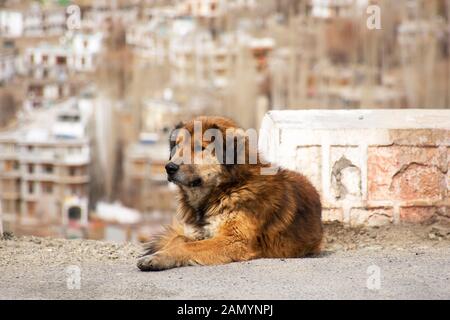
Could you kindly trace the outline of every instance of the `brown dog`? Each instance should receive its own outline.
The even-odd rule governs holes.
[[[168,228],[165,233],[153,239],[147,246],[147,253],[139,259],[137,266],[144,271],[153,271],[191,265],[213,265],[259,258],[287,258],[300,257],[319,253],[323,233],[321,219],[321,205],[320,198],[316,190],[304,176],[293,171],[278,169],[272,174],[261,174],[262,169],[269,167],[258,158],[256,163],[236,164],[239,151],[237,138],[228,139],[226,131],[237,129],[236,123],[228,119],[219,117],[200,117],[178,127],[185,133],[173,132],[171,140],[171,154],[170,161],[166,166],[169,181],[176,183],[179,189],[180,202],[178,212],[180,223]],[[232,155],[234,162],[229,159],[228,149],[221,153],[219,147],[213,152],[207,152],[208,146],[213,140],[207,141],[203,138],[208,129],[215,129],[222,133],[223,143],[218,145],[226,149],[231,145],[234,149]],[[253,154],[246,137],[244,154],[248,159]],[[195,137],[195,123],[201,123],[201,137]],[[201,162],[194,161],[202,155]],[[194,139],[188,139],[186,133]]]

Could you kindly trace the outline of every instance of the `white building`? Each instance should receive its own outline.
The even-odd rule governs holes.
[[[69,68],[75,71],[80,72],[91,72],[95,71],[98,63],[98,56],[102,50],[103,34],[100,32],[96,32],[92,33],[75,33],[73,36],[71,46],[71,62],[70,60]]]
[[[174,127],[176,123],[180,122],[183,118],[190,115],[184,114],[182,108],[178,104],[172,101],[163,99],[146,99],[143,103],[141,122],[142,131],[148,133],[156,134],[157,137],[164,132],[166,133]]]
[[[86,216],[88,197],[90,153],[89,139],[83,133],[84,119],[79,108],[73,102],[53,109],[33,111],[29,115],[29,119],[14,130],[0,134],[0,199],[2,203],[4,218],[8,225],[15,227],[28,225],[53,224],[61,225],[65,217],[80,219]],[[79,208],[74,207],[76,203],[80,204]]]
[[[14,48],[2,46],[1,48],[0,46],[0,84],[8,82],[13,78],[16,72],[16,65],[15,67],[16,55],[15,50]]]
[[[226,14],[229,10],[238,9],[254,9],[257,5],[257,0],[183,0],[178,5],[178,11],[180,15],[185,15],[194,17],[202,19],[202,18],[211,19],[218,18]]]
[[[366,7],[368,3],[368,0],[310,0],[311,14],[313,17],[326,19],[331,18],[349,18],[353,16],[358,12],[362,12],[361,9]]]
[[[65,44],[53,45],[42,43],[37,46],[27,48],[23,54],[22,63],[22,67],[27,75],[32,76],[38,79],[45,79],[49,77],[60,78],[62,73],[75,72],[90,72],[95,71],[97,65],[99,52],[102,50],[103,35],[101,32],[91,33],[85,33],[79,32],[69,36]]]
[[[168,25],[167,21],[156,18],[148,22],[132,24],[126,31],[126,44],[131,47],[133,51],[133,53],[140,57],[153,60],[161,64],[166,59],[169,40],[167,32]]]
[[[55,36],[62,35],[66,29],[66,15],[64,7],[56,6],[41,6],[37,4],[19,4],[17,5],[7,6],[3,8],[0,8],[0,35],[3,37],[15,38],[22,37],[36,37]]]
[[[74,93],[75,88],[72,75],[76,73],[91,72],[95,72],[98,62],[98,58],[102,48],[103,34],[99,32],[95,33],[80,33],[71,34],[66,40],[64,44],[54,45],[43,43],[33,47],[29,47],[25,49],[20,60],[20,71],[24,76],[28,77],[27,98],[25,102],[25,107],[39,107],[53,103],[70,96]]]
[[[26,48],[22,55],[21,71],[25,73],[25,75],[38,79],[61,78],[68,72],[69,67],[71,64],[71,49],[69,46],[57,45],[51,45],[46,43],[42,43],[36,46]]]
[[[0,9],[0,35],[3,37],[19,37],[23,36],[24,32],[24,15],[21,11],[2,9]]]
[[[58,101],[71,95],[72,91],[69,79],[70,66],[72,65],[71,47],[59,45],[59,46],[43,43],[35,47],[28,47],[22,54],[20,68],[21,73],[27,77],[27,94],[24,103],[25,108],[33,108],[45,106]]]
[[[43,19],[43,31],[46,36],[55,36],[62,35],[66,31],[67,25],[67,20],[66,15],[65,8],[54,7],[54,8],[44,10],[42,15]]]
[[[163,223],[169,223],[175,211],[173,198],[174,196],[174,188],[168,183],[165,168],[169,154],[168,145],[166,139],[159,141],[150,141],[144,138],[135,143],[130,145],[125,151],[125,157],[123,165],[125,188],[128,200],[131,205],[145,214],[146,220],[156,220]]]
[[[223,15],[226,9],[226,1],[222,0],[186,0],[182,1],[179,7],[180,12],[190,16],[196,17],[209,18],[216,18]]]
[[[172,79],[176,85],[186,85],[193,84],[208,87],[224,88],[228,85],[228,81],[234,69],[233,67],[236,63],[239,39],[230,35],[225,36],[218,40],[213,39],[211,33],[197,31],[176,38],[171,42],[169,56],[170,62],[172,66]]]
[[[82,26],[91,30],[99,30],[106,31],[113,20],[126,26],[134,22],[138,19],[139,10],[138,5],[138,1],[134,1],[128,0],[124,1],[120,0],[97,0],[95,1],[91,1],[91,5],[87,6],[83,9],[83,17],[81,22]]]

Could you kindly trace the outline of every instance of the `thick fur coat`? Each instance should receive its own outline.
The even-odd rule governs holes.
[[[256,164],[225,164],[213,159],[217,154],[213,154],[205,164],[189,164],[182,161],[183,148],[191,148],[193,155],[196,148],[204,149],[209,142],[199,138],[188,141],[181,135],[174,134],[171,145],[171,157],[167,167],[169,180],[177,184],[179,191],[178,223],[168,227],[164,233],[154,238],[146,247],[146,254],[138,260],[138,267],[145,271],[153,271],[191,265],[214,265],[260,258],[292,258],[319,253],[323,234],[321,218],[321,204],[319,194],[307,178],[296,172],[284,169],[278,169],[272,174],[261,174],[261,169],[268,166],[258,159]],[[210,128],[218,129],[225,134],[226,129],[236,129],[237,125],[229,119],[218,117],[200,117],[178,127],[194,136],[194,121],[201,122],[203,133]],[[246,155],[251,152],[246,144]],[[235,149],[238,141],[233,141]]]

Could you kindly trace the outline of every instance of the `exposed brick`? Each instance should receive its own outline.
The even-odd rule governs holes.
[[[370,147],[368,151],[368,196],[370,200],[437,200],[441,199],[444,192],[444,171],[445,164],[439,148],[433,147],[416,147],[394,146],[379,146],[375,147]]]
[[[434,207],[403,207],[401,208],[400,209],[400,220],[401,222],[412,223],[420,223],[425,222],[433,218],[438,211],[438,208]]]
[[[396,199],[409,200],[418,199],[437,200],[441,198],[442,186],[442,181],[443,175],[437,168],[424,165],[411,164],[403,172],[396,175],[392,180],[390,190],[392,190]]]
[[[330,222],[335,221],[343,222],[343,210],[340,208],[324,208],[322,211],[322,220],[326,222]]]
[[[389,224],[393,222],[393,208],[386,208],[383,207],[379,208],[352,208],[350,211],[350,225],[355,226],[362,225],[373,226],[377,226]]]
[[[359,148],[350,146],[346,147],[337,147],[333,146],[330,150],[330,168],[331,188],[330,193],[334,198],[336,200],[357,200],[361,199],[361,162]]]
[[[272,111],[266,116],[261,129],[267,141],[262,141],[261,145],[266,147],[268,154],[272,151],[277,152],[271,157],[282,165],[304,173],[320,191],[322,199],[324,221],[341,221],[354,225],[377,225],[402,221],[421,222],[429,219],[450,222],[450,110],[371,110],[365,111],[297,110],[295,111]]]

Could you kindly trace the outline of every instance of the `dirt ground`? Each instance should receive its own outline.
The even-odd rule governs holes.
[[[0,267],[17,264],[29,264],[33,265],[46,264],[50,261],[62,264],[81,262],[102,262],[129,261],[138,257],[141,252],[141,245],[129,243],[122,244],[89,240],[73,240],[46,238],[27,236],[17,238],[13,235],[6,234],[0,241]],[[354,228],[345,227],[338,222],[325,224],[325,235],[323,245],[323,252],[329,252],[348,251],[368,248],[373,250],[394,249],[409,249],[446,248],[450,247],[450,226],[438,225],[400,225],[371,228],[364,227]]]
[[[351,228],[345,228],[341,223],[330,223],[325,225],[325,234],[324,249],[332,251],[347,250],[345,251],[365,248],[392,249],[402,249],[422,247],[448,247],[450,244],[450,225],[443,224],[417,225],[392,225],[370,228],[365,227]]]
[[[142,248],[137,244],[118,244],[87,240],[71,240],[29,237],[15,237],[7,234],[0,242],[0,299],[399,299],[450,299],[450,227],[440,225],[416,226],[388,226],[376,228],[346,228],[337,223],[325,225],[326,233],[323,252],[320,256],[300,259],[263,259],[220,266],[179,268],[161,272],[140,273],[135,264]],[[375,292],[367,289],[366,284],[368,267],[374,264],[381,267],[383,280],[381,289]],[[82,285],[80,290],[67,290],[67,267],[77,265],[82,272]]]

